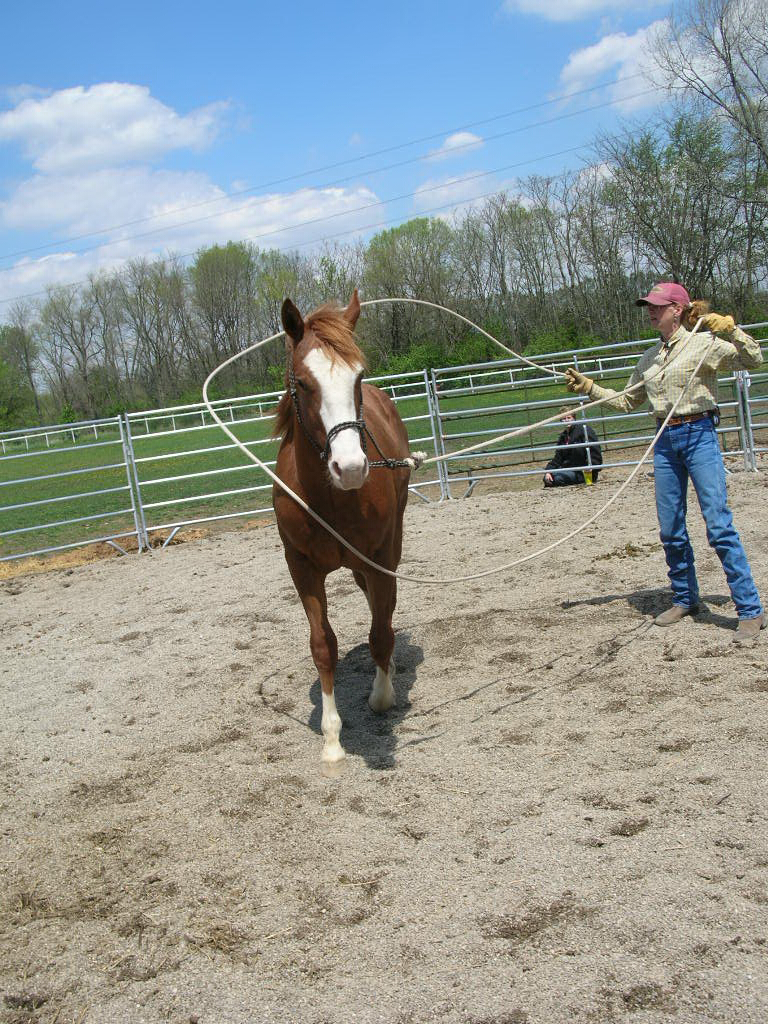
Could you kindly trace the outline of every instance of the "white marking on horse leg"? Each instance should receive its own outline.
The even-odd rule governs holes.
[[[345,753],[340,743],[339,739],[342,723],[336,707],[334,693],[328,694],[322,692],[322,711],[321,728],[325,739],[321,760],[326,763],[337,762],[345,758]]]
[[[389,672],[385,672],[377,665],[373,688],[368,701],[372,710],[377,713],[382,713],[396,705],[396,696],[392,680],[395,673],[394,661],[389,661]]]

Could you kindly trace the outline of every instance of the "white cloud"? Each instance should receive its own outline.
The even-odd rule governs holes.
[[[503,10],[510,14],[527,14],[539,16],[549,21],[558,22],[576,21],[607,13],[621,13],[627,11],[635,12],[642,10],[665,6],[663,0],[610,0],[505,0]]]
[[[462,156],[479,148],[483,145],[483,138],[468,131],[459,131],[448,136],[440,147],[430,152],[425,159],[435,162],[445,160],[455,156]]]
[[[4,103],[14,106],[29,98],[33,98],[42,97],[48,95],[47,91],[39,87],[29,84],[22,83],[14,86],[6,87],[0,87],[0,100]]]
[[[17,230],[51,230],[69,235],[89,233],[117,224],[165,213],[170,209],[219,198],[224,194],[203,174],[154,170],[148,167],[111,168],[75,175],[36,175],[20,184],[7,200],[0,204],[0,223],[7,228]],[[189,211],[185,216],[194,217],[196,211]]]
[[[87,89],[74,88],[40,98],[26,95],[12,111],[0,112],[0,144],[19,143],[36,170],[0,199],[0,226],[23,238],[26,231],[41,237],[74,239],[50,252],[34,252],[0,263],[0,300],[43,289],[53,284],[75,283],[96,272],[114,269],[130,258],[192,253],[204,246],[239,239],[253,240],[260,248],[291,248],[326,236],[359,231],[383,216],[382,207],[369,208],[379,200],[368,187],[302,188],[295,191],[249,196],[229,196],[202,171],[178,171],[152,167],[152,161],[171,150],[200,148],[214,139],[225,105],[213,104],[183,117],[151,97],[148,91],[140,86],[104,84]]]
[[[216,137],[227,103],[213,103],[183,116],[154,98],[146,87],[123,83],[101,83],[88,88],[80,86],[63,90],[41,97],[26,95],[13,109],[0,113],[0,142],[17,143],[38,171],[49,173],[89,170],[154,159],[172,150],[184,148],[202,149]]]
[[[441,207],[451,207],[442,212],[440,216],[451,216],[460,210],[472,205],[476,196],[497,190],[500,186],[485,175],[477,177],[484,172],[470,171],[464,174],[440,179],[433,179],[426,181],[415,191],[413,204],[415,212],[419,213]]]
[[[574,92],[594,86],[607,75],[613,76],[613,80],[606,84],[607,95],[625,112],[643,107],[656,105],[661,100],[661,93],[651,91],[653,84],[650,72],[652,66],[647,52],[649,40],[655,32],[665,25],[665,21],[657,21],[633,34],[617,32],[605,36],[593,45],[574,51],[569,57],[559,76],[563,94]]]
[[[228,196],[202,173],[155,171],[142,168],[112,169],[71,180],[36,178],[22,185],[8,203],[0,206],[0,215],[7,225],[18,230],[52,226],[72,236],[98,231],[111,223],[128,224],[125,229],[109,232],[101,250],[118,246],[133,255],[163,248],[187,249],[221,240],[280,231],[273,241],[265,241],[263,246],[293,244],[323,233],[327,225],[299,227],[302,222],[334,217],[327,230],[332,233],[340,229],[335,221],[378,201],[376,195],[366,187],[303,188],[293,192],[250,196]],[[381,215],[361,209],[359,217],[363,219]],[[144,218],[153,218],[148,223],[129,224]],[[87,239],[81,246],[90,247]]]
[[[0,269],[0,301],[55,284],[77,282],[95,272],[108,270],[138,256],[159,257],[171,252],[190,254],[202,247],[231,240],[251,239],[261,248],[284,248],[308,243],[325,236],[361,230],[382,217],[382,207],[365,208],[378,202],[376,194],[366,187],[310,189],[250,197],[229,197],[203,174],[152,170],[145,168],[121,168],[66,179],[41,175],[23,184],[0,210],[0,216],[7,226],[17,229],[46,228],[60,235],[79,235],[113,224],[150,217],[159,219],[110,233],[101,244],[94,238],[71,244],[68,251],[24,256],[8,269]],[[91,251],[78,253],[80,246]],[[178,209],[198,205],[195,209]]]
[[[605,182],[610,181],[613,177],[614,171],[612,165],[606,162],[599,163],[590,165],[579,172],[579,178],[582,182],[595,181]]]

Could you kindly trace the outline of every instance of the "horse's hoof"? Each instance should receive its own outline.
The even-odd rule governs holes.
[[[382,713],[392,708],[396,703],[396,695],[392,681],[395,671],[394,662],[390,661],[388,674],[377,665],[373,688],[368,699],[369,707],[376,713]]]
[[[381,692],[372,691],[368,699],[369,706],[371,710],[378,714],[383,713],[395,706],[396,702],[396,696],[393,687],[390,692],[385,691]]]
[[[321,757],[322,764],[334,764],[344,760],[346,756],[345,751],[337,740],[335,743],[329,743],[324,746]]]

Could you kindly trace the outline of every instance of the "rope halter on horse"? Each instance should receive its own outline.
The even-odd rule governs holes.
[[[331,427],[327,432],[325,445],[321,446],[309,431],[303,418],[296,385],[293,363],[289,360],[288,373],[289,392],[299,424],[313,448],[317,451],[322,462],[327,463],[330,456],[331,442],[336,435],[346,429],[354,429],[358,431],[362,450],[367,457],[367,437],[372,443],[381,458],[373,461],[369,460],[369,468],[386,468],[392,470],[400,468],[418,469],[426,457],[424,452],[415,452],[405,459],[390,459],[385,456],[365,423],[363,409],[362,387],[361,386],[360,414],[358,419],[340,422]]]

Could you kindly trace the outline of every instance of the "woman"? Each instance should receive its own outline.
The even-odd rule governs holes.
[[[694,557],[686,526],[688,479],[692,480],[705,522],[708,541],[720,557],[738,616],[735,640],[740,642],[755,637],[768,624],[741,541],[735,529],[727,499],[724,467],[715,429],[718,372],[735,368],[752,369],[763,362],[759,344],[734,324],[733,317],[705,312],[701,326],[707,330],[694,334],[682,325],[690,323],[691,301],[687,292],[679,283],[661,282],[635,303],[647,309],[651,323],[659,332],[661,340],[642,354],[628,385],[643,384],[635,392],[615,398],[617,391],[601,387],[572,367],[566,371],[568,391],[585,394],[591,399],[609,398],[607,405],[629,413],[648,399],[659,427],[688,382],[696,366],[716,334],[713,347],[656,444],[654,452],[654,472],[657,512],[673,596],[673,606],[655,618],[656,625],[669,626],[698,611],[699,592],[694,565]]]
[[[545,487],[554,487],[585,483],[585,472],[591,472],[591,480],[597,481],[599,468],[602,464],[602,452],[597,436],[591,426],[584,421],[576,423],[573,410],[567,406],[560,410],[561,420],[565,427],[557,439],[554,456],[546,465],[543,481]]]

